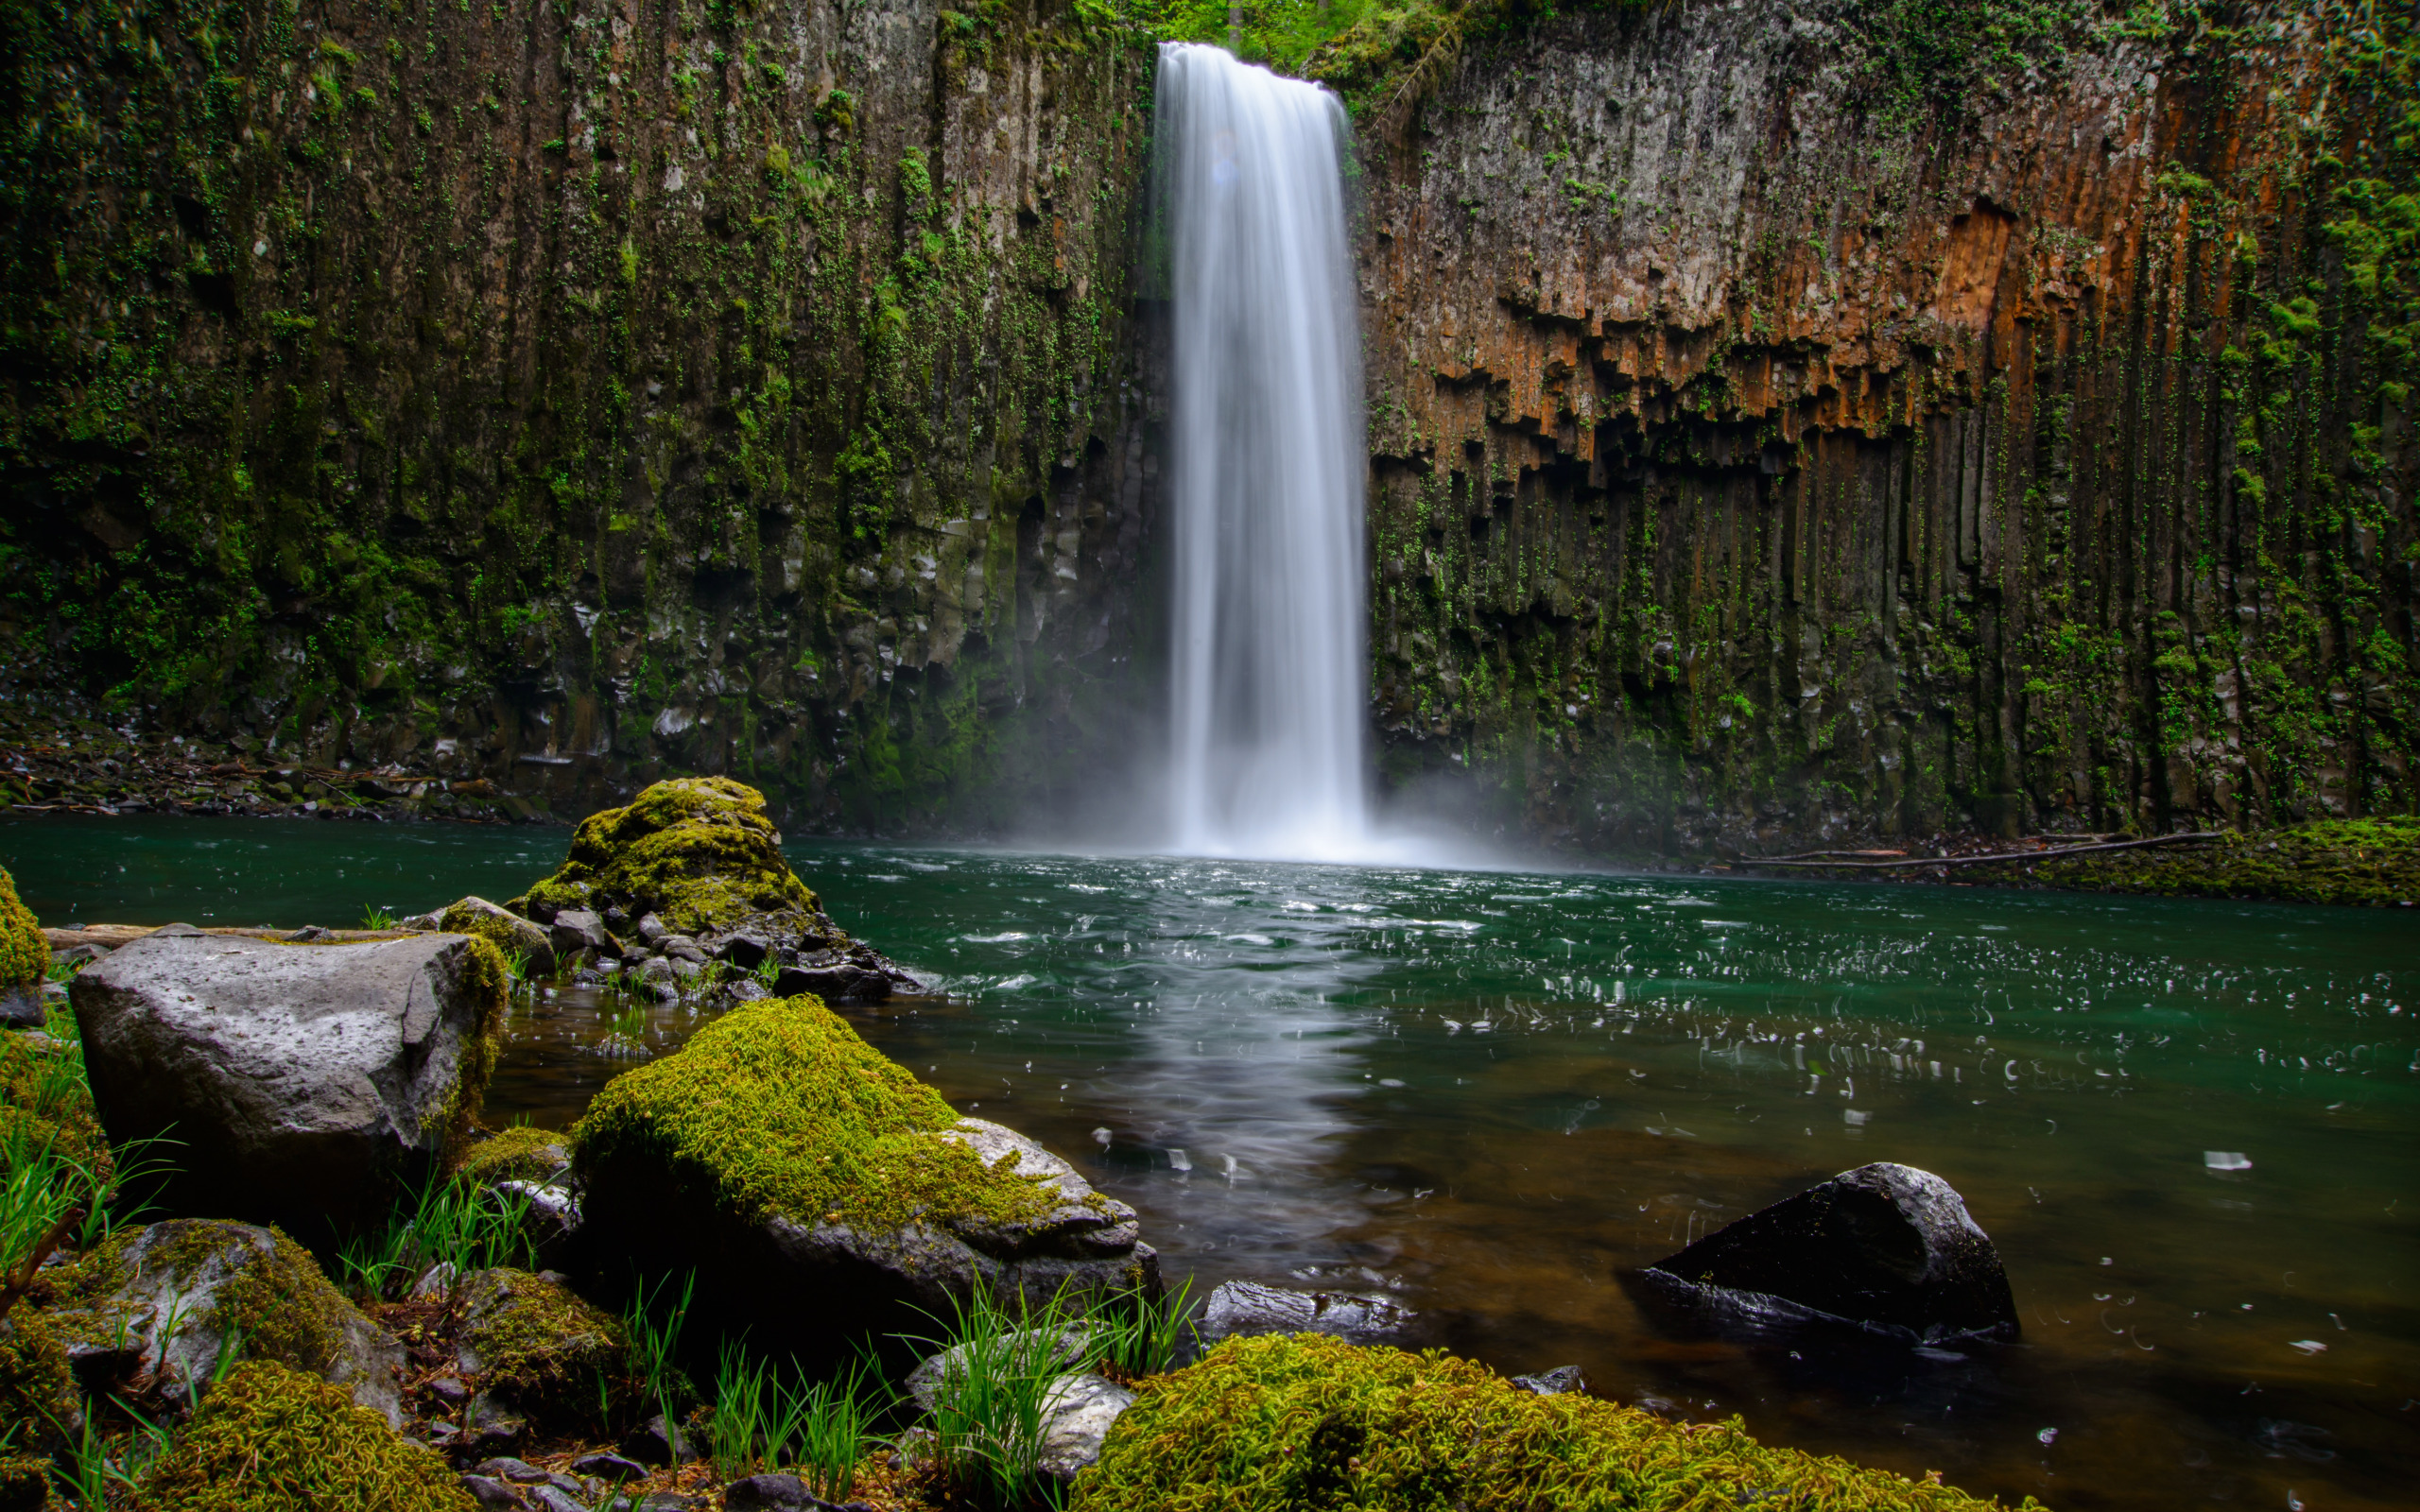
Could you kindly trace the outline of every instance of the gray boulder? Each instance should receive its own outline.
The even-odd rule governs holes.
[[[201,934],[164,930],[133,941],[78,974],[71,992],[98,1116],[113,1143],[173,1134],[175,1174],[159,1199],[166,1211],[297,1223],[308,1228],[382,1219],[400,1190],[424,1178],[476,1112],[494,1057],[493,1036],[508,992],[493,950],[460,935],[440,934],[371,943],[302,946]]]
[[[268,1358],[321,1376],[399,1428],[404,1420],[399,1384],[406,1355],[400,1342],[348,1302],[324,1277],[307,1249],[269,1229],[224,1221],[173,1220],[122,1232],[71,1268],[60,1290],[70,1298],[51,1314],[78,1374],[89,1382],[141,1382],[156,1396],[178,1403],[205,1394],[219,1366],[249,1358]]]
[[[1042,1404],[1040,1453],[1036,1465],[1043,1472],[1067,1481],[1099,1460],[1104,1439],[1118,1417],[1136,1400],[1133,1392],[1096,1374],[1064,1374],[1055,1381]]]
[[[1409,1336],[1418,1314],[1387,1297],[1372,1294],[1305,1292],[1246,1281],[1227,1281],[1214,1290],[1205,1306],[1201,1332],[1211,1342],[1231,1336],[1308,1332],[1326,1333],[1359,1345],[1399,1343]]]
[[[1663,1297],[1748,1324],[1841,1321],[1926,1345],[1969,1338],[2015,1339],[2021,1330],[2002,1262],[1953,1187],[1931,1172],[1881,1161],[1851,1170],[1721,1228],[1649,1268],[1643,1279]]]

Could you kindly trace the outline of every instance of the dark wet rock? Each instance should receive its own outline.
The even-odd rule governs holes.
[[[614,941],[601,917],[596,911],[564,907],[554,914],[550,924],[552,943],[558,952],[566,954],[585,950],[595,954],[619,954],[619,948]]]
[[[492,1452],[518,1444],[527,1437],[529,1427],[528,1417],[493,1392],[482,1392],[473,1400],[466,1410],[464,1429],[460,1441],[473,1452]]]
[[[754,935],[743,932],[730,935],[720,941],[716,953],[721,958],[745,971],[752,971],[764,961],[771,948],[768,941]]]
[[[497,1479],[485,1474],[472,1473],[461,1476],[461,1484],[482,1508],[495,1509],[499,1512],[521,1507],[523,1503],[517,1492]]]
[[[610,1481],[626,1481],[641,1479],[649,1473],[647,1467],[624,1455],[608,1452],[597,1452],[582,1456],[572,1463],[571,1469],[574,1474],[585,1477],[596,1477]]]
[[[1309,1332],[1327,1333],[1357,1344],[1399,1343],[1409,1336],[1418,1314],[1387,1297],[1372,1294],[1305,1292],[1246,1281],[1228,1281],[1215,1289],[1206,1304],[1202,1323],[1203,1336],[1212,1341],[1238,1335]]]
[[[706,1512],[711,1504],[706,1499],[673,1491],[651,1491],[634,1497],[616,1495],[601,1506],[598,1512]]]
[[[455,1376],[440,1376],[428,1382],[428,1390],[441,1400],[451,1404],[458,1404],[468,1399],[470,1392],[466,1384]]]
[[[93,1383],[140,1382],[147,1391],[173,1401],[206,1393],[220,1365],[264,1358],[320,1376],[399,1428],[403,1419],[398,1379],[406,1359],[402,1344],[340,1296],[303,1246],[268,1228],[224,1221],[173,1220],[122,1231],[55,1276],[56,1303],[45,1310],[49,1325],[66,1343],[69,1357]]]
[[[664,937],[658,947],[664,955],[676,960],[702,963],[710,957],[695,939],[684,936],[668,936]]]
[[[744,977],[722,985],[720,989],[723,996],[735,1004],[757,1000],[772,996],[772,991],[753,977]]]
[[[1582,1391],[1586,1385],[1586,1376],[1580,1366],[1569,1365],[1532,1374],[1512,1377],[1512,1385],[1543,1397]]]
[[[642,941],[651,948],[656,947],[672,933],[656,914],[649,912],[641,916],[634,926],[634,931]]]
[[[527,1504],[540,1512],[593,1512],[587,1503],[553,1485],[532,1486],[526,1494]]]
[[[0,986],[0,1025],[38,1027],[46,1021],[44,983],[11,983]]]
[[[163,931],[137,939],[78,973],[71,988],[96,1110],[113,1143],[169,1134],[176,1142],[172,1176],[158,1200],[168,1211],[284,1221],[306,1233],[325,1224],[382,1220],[399,1192],[429,1176],[478,1110],[509,988],[493,951],[464,936],[443,934],[369,943],[306,947]]]
[[[2011,1289],[1997,1253],[1950,1184],[1929,1172],[1882,1161],[1854,1169],[1721,1228],[1651,1267],[1643,1279],[1659,1293],[1747,1322],[1843,1321],[1927,1344],[1966,1338],[2015,1339],[2020,1330]]]
[[[285,940],[291,943],[316,943],[328,941],[336,937],[332,932],[320,926],[312,925],[291,932],[284,936]]]
[[[785,967],[778,974],[772,990],[777,996],[814,995],[829,1003],[880,1003],[891,996],[892,983],[885,973],[846,963],[826,967]]]
[[[820,1508],[828,1504],[813,1495],[800,1476],[787,1474],[767,1473],[744,1477],[730,1483],[724,1488],[725,1512],[793,1512]]]
[[[551,1472],[514,1457],[499,1456],[484,1460],[475,1468],[476,1473],[518,1484],[531,1484],[559,1479]],[[562,1485],[567,1489],[579,1489],[577,1482],[562,1478]]]
[[[623,1453],[644,1464],[653,1466],[673,1466],[690,1463],[702,1456],[686,1433],[660,1413],[650,1418],[645,1425],[625,1437],[618,1447]]]

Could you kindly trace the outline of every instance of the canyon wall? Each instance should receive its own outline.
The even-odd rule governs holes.
[[[1313,67],[1363,93],[1368,190],[1363,297],[1371,377],[1374,684],[1390,782],[1411,801],[1475,785],[1482,821],[1594,850],[1704,855],[1955,831],[2164,830],[2412,809],[2420,721],[2410,393],[2420,278],[2411,27],[2362,8],[2072,11],[2069,24],[2010,40],[2012,20],[2067,12],[1841,0],[1694,0],[1500,25],[1405,71],[1406,50],[1332,48]]]
[[[300,763],[486,778],[571,816],[667,771],[726,771],[765,786],[796,827],[1008,832],[1083,811],[1157,739],[1165,653],[1153,309],[1136,278],[1153,68],[1151,26],[1105,5],[575,0],[46,3],[0,10],[9,136],[0,166],[0,721],[27,740],[66,712]],[[2361,5],[2103,9],[2082,0],[1687,0],[1566,10],[1496,3],[1362,10],[1307,60],[1356,109],[1371,468],[1372,711],[1392,800],[1593,853],[1698,855],[1963,831],[2152,830],[2411,809],[2420,720],[2410,396],[2419,273],[2412,24]]]
[[[921,0],[684,4],[678,0],[153,0],[85,5],[49,1],[7,7],[0,541],[0,698],[23,739],[77,712],[293,763],[491,780],[575,816],[665,771],[728,772],[768,787],[795,823],[998,827],[1076,797],[1089,764],[1157,696],[1133,672],[1154,494],[1128,285],[1154,66],[1148,39],[1041,0],[996,0],[961,14]]]

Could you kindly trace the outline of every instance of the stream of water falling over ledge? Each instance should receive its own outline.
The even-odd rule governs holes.
[[[1359,860],[1368,844],[1363,742],[1363,431],[1357,311],[1340,161],[1350,136],[1341,105],[1324,89],[1242,64],[1217,47],[1170,43],[1161,49],[1156,127],[1158,215],[1166,232],[1172,308],[1170,484],[1176,535],[1171,672],[1170,848],[1183,853]]]

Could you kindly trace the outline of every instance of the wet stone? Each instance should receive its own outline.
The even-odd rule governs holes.
[[[1407,1338],[1418,1314],[1391,1298],[1372,1294],[1305,1292],[1247,1281],[1229,1281],[1214,1290],[1205,1308],[1202,1327],[1205,1337],[1213,1341],[1241,1335],[1308,1332],[1330,1334],[1357,1344],[1397,1343]]]
[[[1513,1377],[1512,1383],[1514,1386],[1540,1396],[1561,1395],[1584,1390],[1587,1383],[1582,1368],[1575,1364],[1540,1372]]]

